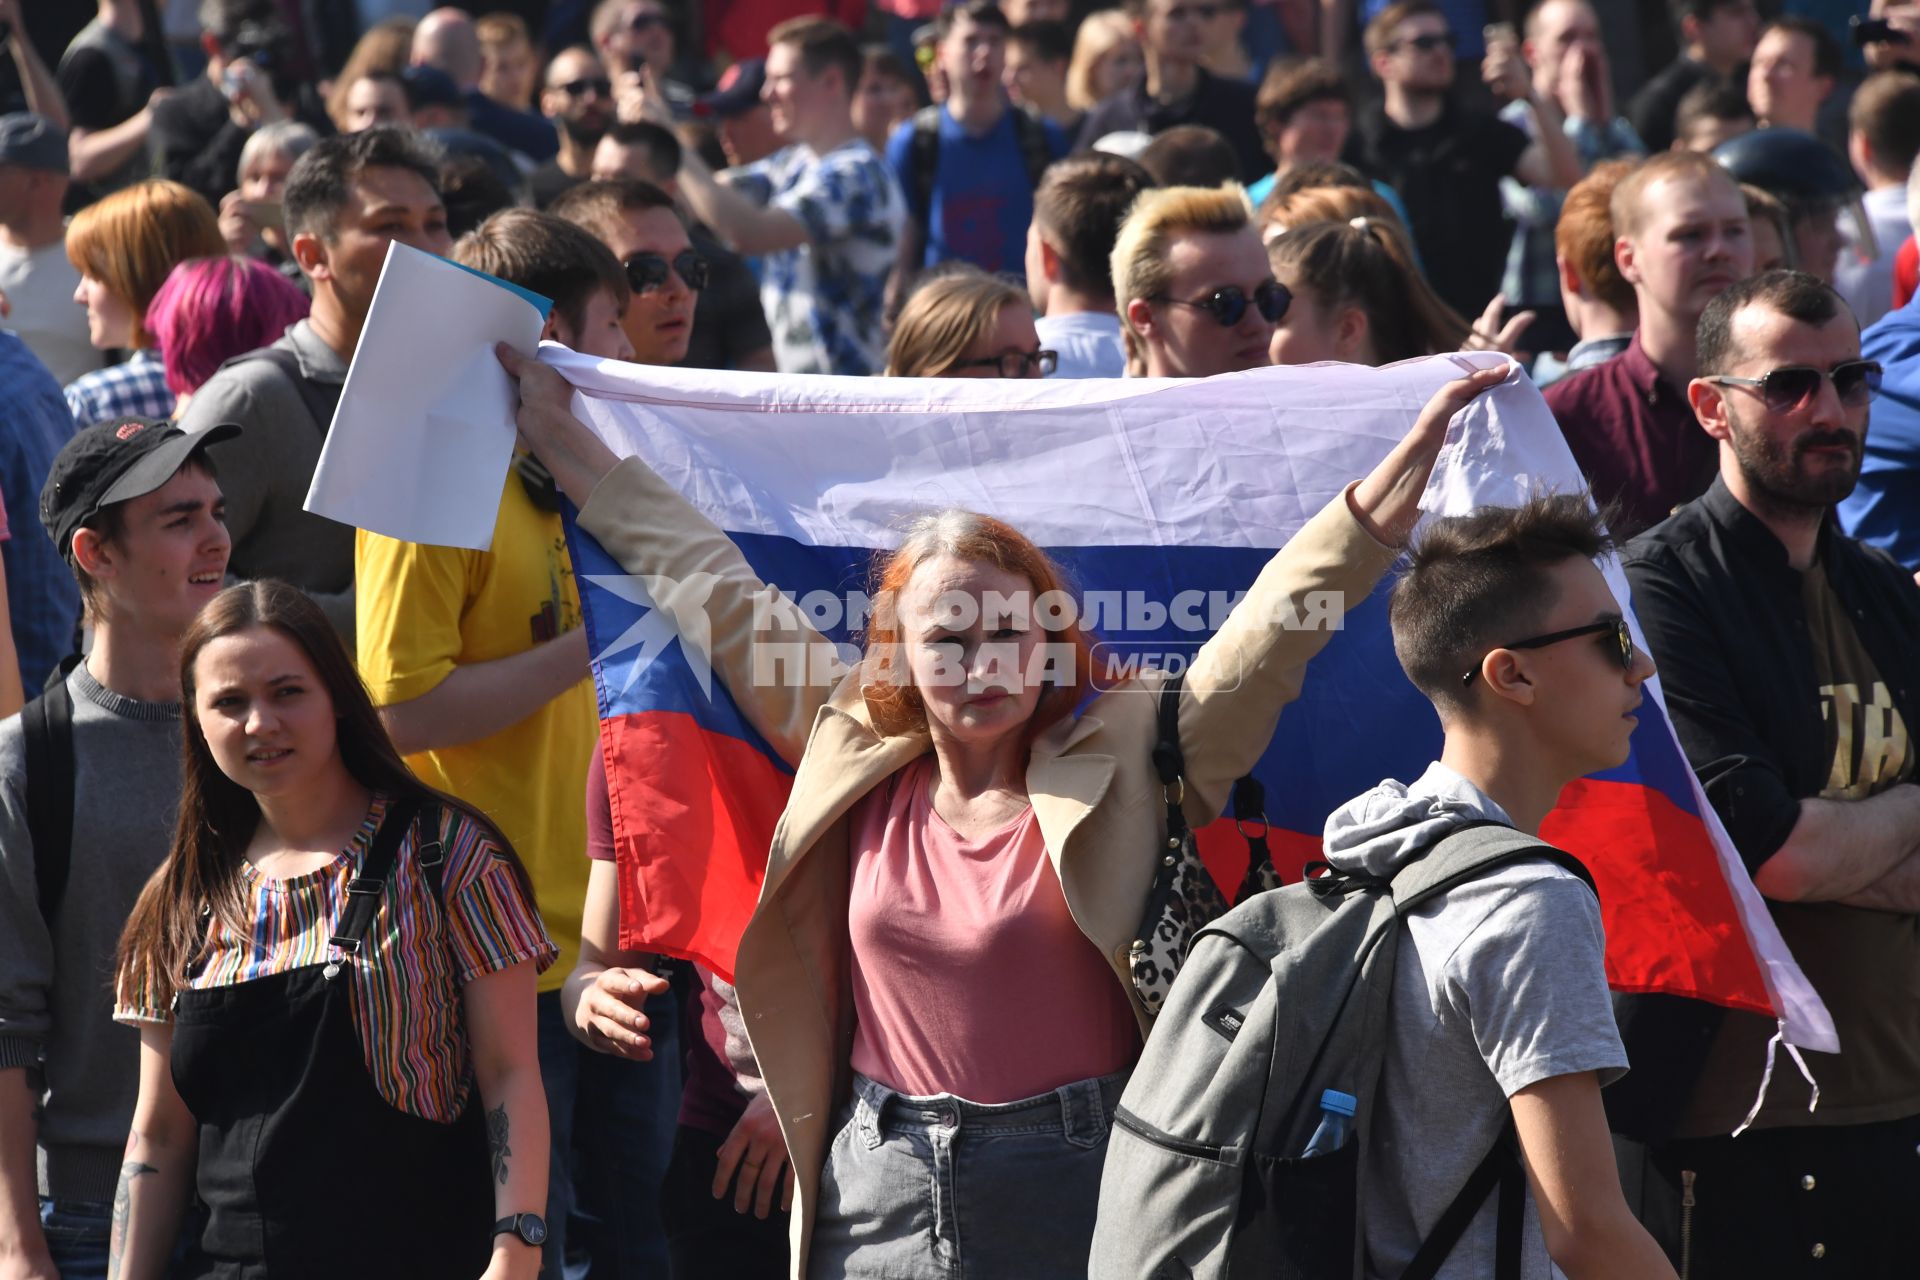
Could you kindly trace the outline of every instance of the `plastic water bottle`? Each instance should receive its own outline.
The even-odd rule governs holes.
[[[1322,1116],[1305,1149],[1302,1158],[1309,1159],[1334,1153],[1346,1144],[1350,1136],[1357,1100],[1353,1095],[1334,1089],[1323,1090],[1321,1101]]]

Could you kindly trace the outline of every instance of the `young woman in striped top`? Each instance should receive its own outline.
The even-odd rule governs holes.
[[[416,781],[394,750],[345,651],[316,605],[285,583],[257,582],[225,590],[203,610],[182,645],[186,775],[172,851],[140,897],[120,946],[115,1018],[141,1028],[140,1093],[112,1215],[111,1275],[158,1276],[165,1267],[190,1189],[210,1210],[191,1275],[226,1280],[310,1276],[531,1280],[539,1268],[547,1174],[547,1118],[535,1051],[535,973],[555,959],[523,870],[490,821]]]

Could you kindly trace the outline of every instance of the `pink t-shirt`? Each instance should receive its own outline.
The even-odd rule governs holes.
[[[852,814],[852,881],[850,899],[853,991],[857,1020],[851,1062],[860,1073],[909,1095],[952,1094],[975,1102],[1002,1103],[1042,1094],[1068,1083],[1121,1071],[1138,1055],[1139,1039],[1135,1020],[1113,970],[1073,921],[1031,807],[1010,825],[975,841],[962,837],[934,812],[931,755],[905,768],[860,802]]]

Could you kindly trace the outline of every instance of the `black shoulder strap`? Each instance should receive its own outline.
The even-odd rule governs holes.
[[[1490,1149],[1436,1223],[1401,1276],[1401,1280],[1432,1280],[1497,1184],[1501,1193],[1497,1206],[1495,1280],[1520,1280],[1521,1233],[1524,1217],[1524,1174],[1517,1155],[1515,1130],[1510,1118]]]
[[[377,910],[387,881],[391,874],[399,848],[422,807],[419,801],[409,799],[395,799],[389,807],[356,876],[350,879],[347,886],[348,902],[329,943],[350,959],[356,957]],[[329,980],[338,974],[340,966],[336,960],[325,967],[324,974]]]
[[[1044,125],[1040,120],[1023,109],[1011,108],[1014,113],[1014,125],[1024,164],[1032,187],[1036,190],[1045,171],[1054,159]]]
[[[444,807],[436,801],[428,801],[421,805],[418,821],[421,837],[415,848],[415,857],[426,876],[435,902],[443,901],[443,877],[446,855],[444,846],[443,825],[445,817]]]
[[[275,366],[294,388],[322,437],[328,433],[341,393],[341,389],[317,386],[302,373],[297,354],[283,347],[269,346],[233,358],[222,365],[222,370],[247,362],[263,362]]]
[[[1157,735],[1152,757],[1158,775],[1167,791],[1168,836],[1177,839],[1184,835],[1187,825],[1180,803],[1184,798],[1184,758],[1179,735],[1179,707],[1184,675],[1170,676],[1163,686],[1157,706]],[[1262,870],[1272,873],[1271,855],[1267,842],[1267,823],[1264,807],[1264,787],[1249,774],[1235,781],[1231,795],[1236,826],[1249,847],[1248,873],[1233,901],[1242,901],[1262,878]]]
[[[926,221],[930,230],[932,219],[932,197],[939,160],[939,140],[941,107],[937,104],[920,109],[913,118],[913,133],[910,152],[913,206]]]
[[[39,910],[50,930],[61,902],[70,871],[76,769],[72,725],[72,696],[65,680],[60,678],[24,707],[22,714],[26,772],[25,802],[28,833],[32,844]]]

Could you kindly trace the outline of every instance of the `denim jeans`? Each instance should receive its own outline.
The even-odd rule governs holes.
[[[54,1267],[63,1280],[106,1280],[110,1231],[110,1205],[103,1203],[41,1197],[39,1201],[40,1221]]]
[[[864,1277],[922,1280],[1085,1275],[1111,1119],[1125,1082],[1125,1074],[1075,1082],[1043,1095],[1005,1104],[978,1104],[948,1095],[909,1097],[856,1073],[852,1097],[837,1116],[838,1128],[823,1167],[808,1273],[819,1280]]]
[[[677,999],[671,990],[647,1003],[654,1049],[652,1061],[636,1062],[593,1051],[571,1036],[565,1025],[557,991],[537,998],[538,1054],[549,1111],[551,1141],[548,1202],[545,1213],[549,1234],[543,1253],[542,1280],[668,1280],[668,1260],[659,1202],[676,1130],[680,1096],[679,1016]]]

